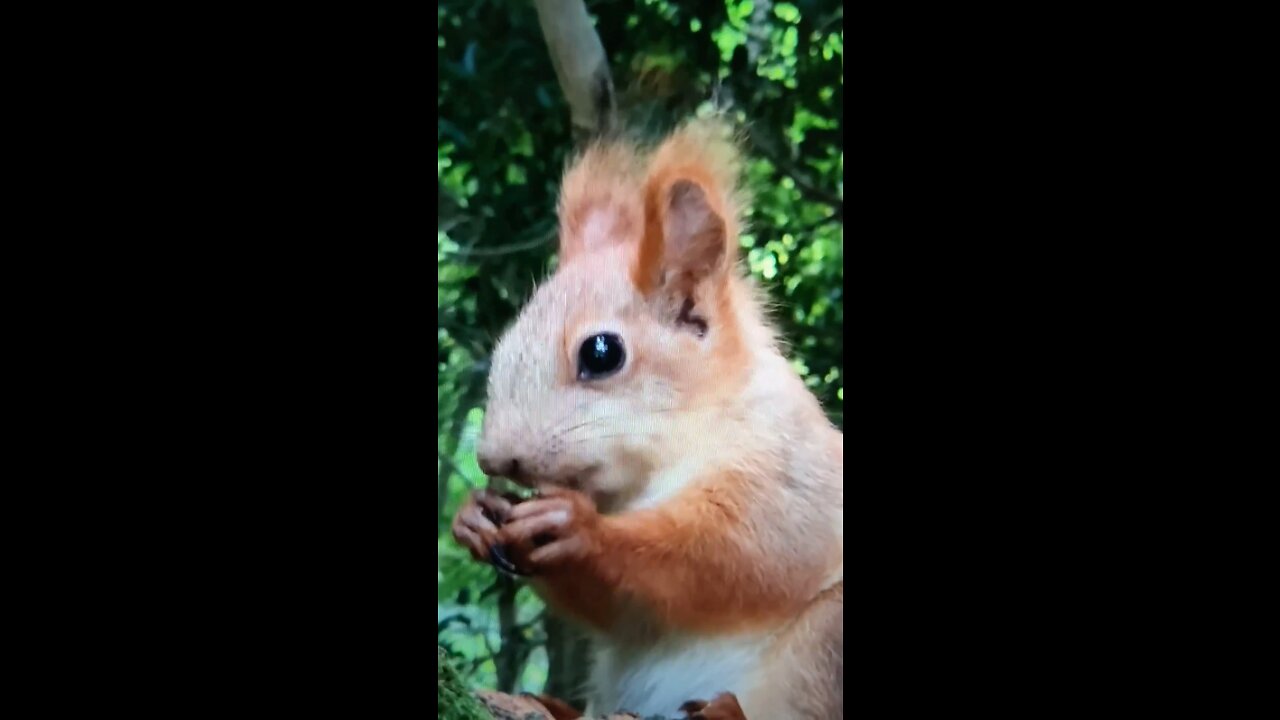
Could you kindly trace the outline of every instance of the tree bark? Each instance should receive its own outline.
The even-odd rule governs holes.
[[[570,108],[571,122],[575,140],[581,140],[598,134],[612,132],[616,121],[616,100],[611,74],[602,44],[588,14],[583,0],[533,0],[557,78]]]
[[[549,615],[543,621],[546,638],[546,650],[548,658],[548,677],[544,692],[548,695],[562,699],[578,707],[586,706],[585,689],[590,660],[589,641],[580,631],[559,618]]]
[[[497,603],[501,643],[495,662],[498,690],[509,693],[515,691],[528,652],[516,626],[517,622],[516,595],[519,586],[510,578],[501,575],[498,579],[499,587]]]

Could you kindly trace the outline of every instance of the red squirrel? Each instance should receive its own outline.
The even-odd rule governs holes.
[[[486,410],[477,455],[482,471],[539,489],[538,497],[517,504],[486,490],[474,494],[452,525],[456,539],[484,562],[497,547],[555,611],[586,626],[595,636],[590,712],[685,713],[697,718],[830,719],[843,717],[843,438],[784,357],[765,313],[762,295],[739,267],[739,233],[748,201],[739,184],[741,156],[727,124],[712,118],[689,122],[648,151],[626,141],[598,141],[570,164],[558,201],[560,266],[532,297],[493,352]]]

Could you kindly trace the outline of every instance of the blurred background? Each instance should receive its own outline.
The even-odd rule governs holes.
[[[557,79],[533,3],[529,0],[442,0],[438,6],[438,450],[438,640],[472,687],[549,693],[577,700],[586,665],[585,646],[572,630],[550,617],[530,590],[475,562],[451,538],[448,523],[467,492],[485,484],[474,457],[491,346],[538,281],[555,268],[555,199],[566,156],[574,150],[569,110]],[[837,425],[843,426],[843,6],[831,1],[710,0],[678,3],[661,0],[587,0],[585,5],[603,45],[615,86],[619,112],[627,126],[656,137],[691,115],[725,107],[747,137],[747,185],[756,198],[747,233],[741,237],[742,256],[750,270],[769,291],[794,364]]]

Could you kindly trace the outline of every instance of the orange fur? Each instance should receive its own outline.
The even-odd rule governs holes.
[[[735,696],[726,693],[722,693],[709,702],[698,700],[687,702],[679,710],[686,712],[690,720],[747,720],[743,710]]]
[[[606,631],[614,630],[620,612],[642,612],[647,622],[661,628],[714,632],[737,631],[770,626],[795,616],[820,591],[835,554],[822,552],[798,559],[765,543],[749,529],[786,519],[768,517],[769,510],[761,504],[773,490],[740,473],[723,473],[688,489],[660,507],[591,520],[590,552],[543,579],[549,598],[558,608]],[[791,542],[800,543],[804,528],[788,528]]]
[[[487,407],[479,450],[483,468],[520,467],[522,481],[544,488],[544,497],[513,506],[491,498],[483,500],[506,517],[498,528],[469,505],[455,520],[455,533],[479,558],[500,543],[552,607],[593,627],[619,649],[610,662],[673,662],[678,668],[703,667],[687,647],[701,642],[740,666],[748,647],[764,652],[749,675],[730,678],[749,717],[840,717],[843,694],[814,694],[842,660],[843,561],[843,438],[784,358],[754,286],[738,269],[738,238],[747,201],[736,183],[741,164],[731,132],[720,122],[693,121],[650,152],[622,143],[591,146],[566,173],[559,206],[562,262],[555,276],[538,290],[494,351]],[[604,332],[619,337],[625,349],[625,363],[605,378],[582,380],[578,373],[578,352],[584,341]],[[664,675],[661,668],[628,666],[617,676],[680,684],[680,670]],[[839,622],[840,647],[814,640],[834,637]],[[674,643],[668,656],[653,649]]]
[[[593,249],[622,241],[638,233],[642,225],[641,209],[633,189],[640,180],[640,159],[631,147],[621,144],[596,144],[587,148],[566,173],[562,185],[559,205],[561,252],[561,263],[566,263]]]
[[[582,713],[572,706],[562,700],[545,695],[536,695],[536,699],[547,711],[554,720],[576,720],[582,717]]]

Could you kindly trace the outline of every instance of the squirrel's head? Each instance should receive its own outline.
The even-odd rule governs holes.
[[[511,328],[502,337],[492,357],[488,402],[477,456],[483,471],[531,485],[546,483],[579,488],[605,501],[638,492],[651,473],[710,439],[689,436],[721,414],[733,415],[732,401],[749,377],[754,352],[773,340],[736,262],[742,201],[738,189],[739,158],[727,128],[717,122],[693,122],[675,133],[649,154],[623,143],[595,145],[578,158],[565,175],[559,203],[560,267],[535,293]]]

